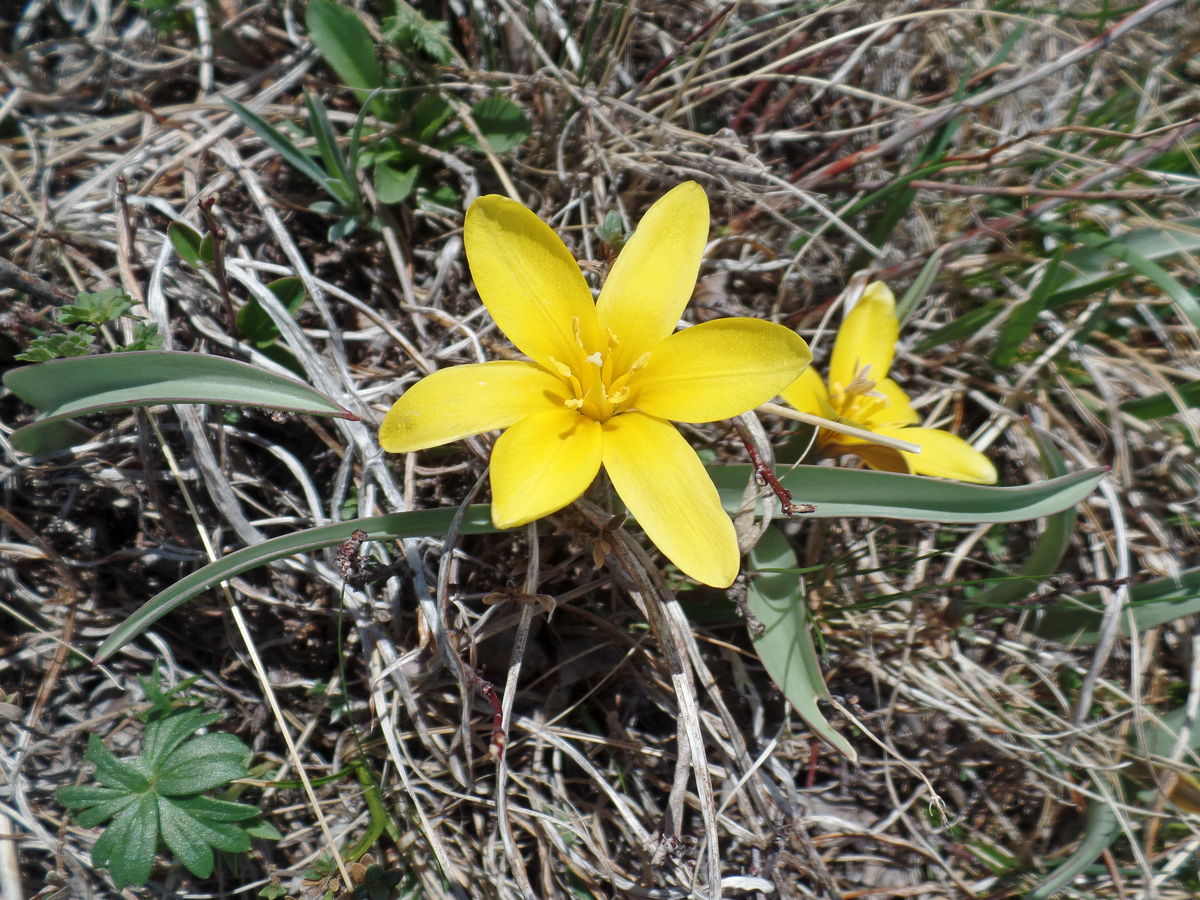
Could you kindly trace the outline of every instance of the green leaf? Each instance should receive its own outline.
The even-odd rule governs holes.
[[[56,790],[55,795],[58,802],[69,809],[95,805],[104,803],[116,798],[126,798],[130,795],[127,790],[90,785],[68,785]]]
[[[1183,571],[1176,577],[1164,577],[1129,587],[1129,612],[1136,630],[1141,631],[1186,616],[1200,613],[1200,567]],[[1104,614],[1102,599],[1097,590],[1073,596],[1056,597],[1041,612],[1039,617],[1027,630],[1047,639],[1078,646],[1094,644],[1099,639],[1099,627]],[[1123,614],[1119,620],[1120,633],[1129,635],[1129,619]]]
[[[176,749],[199,730],[219,721],[221,717],[220,713],[206,712],[198,707],[180,709],[163,718],[148,724],[143,735],[142,756],[151,767],[158,769],[171,755]]]
[[[331,186],[331,178],[306,154],[297,147],[290,139],[260,116],[231,98],[223,97],[225,102],[252,131],[269,147],[277,152],[288,163],[340,202],[341,200]]]
[[[117,890],[122,890],[127,885],[142,885],[148,881],[157,846],[159,826],[156,798],[152,792],[142,796],[137,803],[119,814],[98,839],[92,850],[93,867],[108,868]]]
[[[236,318],[236,325],[241,335],[261,350],[273,345],[281,336],[279,329],[266,311],[256,299],[252,297],[238,311]],[[266,286],[277,297],[282,305],[294,318],[306,297],[302,279],[292,276],[277,279]]]
[[[169,795],[193,794],[217,788],[233,780],[246,777],[249,773],[245,763],[250,751],[236,736],[221,731],[199,736],[183,744],[160,768],[155,786],[159,793]]]
[[[237,575],[276,560],[336,545],[346,541],[355,529],[365,530],[370,541],[445,534],[458,511],[454,508],[441,508],[359,519],[300,531],[236,551],[184,577],[149,600],[112,633],[97,650],[96,663],[106,659],[165,615],[195,596]],[[489,506],[469,506],[460,527],[461,534],[479,534],[497,531],[491,522]]]
[[[792,492],[797,503],[812,503],[818,508],[803,518],[863,517],[951,523],[996,523],[1022,521],[1051,515],[1073,506],[1088,496],[1108,470],[1090,469],[1035,484],[1015,487],[988,487],[895,473],[817,466],[799,466],[775,472],[785,487]],[[728,511],[737,511],[743,490],[751,475],[750,466],[717,466],[709,468]]]
[[[129,343],[116,348],[115,352],[135,352],[155,350],[161,350],[165,341],[157,332],[158,327],[156,323],[140,322],[133,322],[133,337]]]
[[[1177,386],[1172,392],[1162,392],[1120,404],[1120,410],[1143,420],[1148,420],[1176,414],[1200,405],[1200,379]]]
[[[252,820],[241,826],[249,837],[262,840],[282,840],[283,836],[279,830],[269,822],[262,818]]]
[[[121,288],[111,288],[95,293],[80,292],[72,305],[61,308],[58,315],[59,321],[64,324],[88,324],[101,325],[115,320],[128,313],[134,304],[132,300]]]
[[[149,789],[150,783],[145,773],[129,761],[119,759],[106,747],[97,734],[90,733],[85,758],[97,766],[95,777],[102,785],[135,793],[143,792]]]
[[[226,358],[186,352],[154,351],[104,355],[58,360],[14,369],[4,374],[3,382],[20,398],[44,412],[35,422],[12,433],[12,445],[26,453],[44,453],[63,448],[62,435],[46,427],[59,425],[67,419],[104,410],[172,403],[209,403],[288,410],[306,414],[355,418],[352,413],[302,382]]]
[[[19,361],[37,363],[62,358],[80,357],[89,354],[95,343],[95,328],[89,325],[84,325],[64,334],[54,334],[40,335],[31,341],[27,350],[13,357]]]
[[[212,261],[206,262],[201,251],[202,237],[199,233],[184,223],[174,222],[168,227],[168,236],[174,248],[183,261],[195,268],[205,268]]]
[[[760,659],[776,685],[813,732],[847,757],[852,764],[857,761],[856,752],[846,739],[833,728],[819,709],[817,701],[830,696],[822,675],[809,631],[807,607],[797,578],[798,561],[786,538],[775,527],[767,529],[748,557],[747,605],[762,627],[761,634],[751,629],[751,637]]]
[[[164,843],[176,858],[193,874],[201,878],[207,878],[213,872],[214,860],[205,829],[197,827],[199,823],[167,798],[158,797],[158,805],[160,829]]]
[[[412,112],[412,125],[418,142],[426,144],[432,143],[435,136],[449,120],[453,114],[453,108],[441,94],[436,91],[429,91],[417,103]]]
[[[253,805],[217,799],[204,796],[195,797],[171,797],[172,803],[192,816],[211,822],[237,822],[253,819],[261,815],[261,811]]]
[[[330,0],[310,0],[305,17],[307,28],[314,43],[328,64],[348,87],[369,90],[383,86],[383,75],[372,39],[364,23],[353,10]]]
[[[374,185],[377,196],[381,202],[392,204],[402,202],[411,195],[421,170],[420,165],[414,165],[403,168],[399,168],[385,161],[379,161],[374,168]]]
[[[421,52],[439,64],[449,64],[453,58],[453,49],[446,36],[448,24],[444,22],[427,20],[408,3],[396,3],[396,15],[384,19],[384,40],[394,44],[407,53]]]
[[[77,822],[81,828],[91,828],[96,826],[138,803],[143,793],[116,792],[121,796],[94,805],[87,809],[79,812],[76,817]]]
[[[471,116],[493,152],[499,154],[507,152],[524,142],[531,135],[531,126],[520,107],[500,95],[494,95],[475,104],[471,109]],[[474,136],[464,131],[451,139],[481,152],[485,150]]]

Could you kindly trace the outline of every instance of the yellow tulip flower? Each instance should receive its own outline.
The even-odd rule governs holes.
[[[829,367],[828,387],[811,367],[805,370],[797,380],[782,391],[783,398],[797,410],[920,446],[920,455],[875,444],[860,438],[819,428],[814,449],[820,455],[831,459],[847,454],[857,455],[872,469],[940,477],[981,484],[996,483],[998,473],[990,460],[961,438],[941,430],[916,426],[919,419],[907,396],[888,375],[899,333],[893,293],[883,282],[870,283],[837,332]]]
[[[620,499],[656,546],[689,577],[716,587],[730,586],[739,569],[736,532],[697,453],[670,422],[705,423],[739,415],[772,398],[796,378],[812,357],[805,342],[786,327],[751,318],[725,318],[674,331],[694,288],[709,229],[708,201],[700,185],[687,181],[654,202],[617,259],[595,301],[575,260],[556,234],[525,206],[501,196],[480,196],[467,211],[464,234],[466,256],[479,295],[500,329],[528,359],[457,366],[437,371],[414,384],[395,402],[380,428],[380,446],[393,453],[416,451],[495,429],[505,429],[494,445],[491,458],[492,519],[501,528],[522,525],[566,507],[584,492],[604,466]]]

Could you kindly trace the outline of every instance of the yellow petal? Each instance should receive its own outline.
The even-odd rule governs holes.
[[[740,567],[736,536],[731,520],[722,508],[718,493],[694,450],[669,422],[632,411],[615,417],[603,425],[603,460],[617,493],[653,543],[683,572],[695,580],[716,587],[729,587]]]
[[[792,382],[812,359],[806,342],[787,327],[752,318],[731,317],[700,324],[670,335],[655,347],[647,363],[630,378],[633,402],[640,411],[665,419],[693,423],[708,422],[736,416],[774,397]]]
[[[832,419],[837,418],[837,413],[832,407],[826,387],[819,374],[809,365],[793,383],[782,390],[781,395],[787,403],[799,411]]]
[[[465,214],[464,243],[470,270],[480,297],[500,329],[526,355],[551,370],[550,356],[574,369],[579,367],[584,353],[576,338],[577,328],[587,347],[597,348],[599,333],[592,297],[578,265],[558,236],[532,212],[515,201],[494,194],[477,198]]]
[[[874,390],[887,398],[887,405],[871,415],[869,420],[866,424],[870,426],[901,426],[914,424],[919,421],[918,415],[912,408],[907,394],[889,377],[877,382]]]
[[[600,468],[602,440],[600,423],[565,408],[561,408],[533,414],[519,421],[502,434],[495,444],[491,458],[492,518],[497,527],[505,528],[520,525],[553,513],[578,498],[593,481]]]
[[[844,455],[856,455],[871,469],[909,475],[910,470],[905,457],[913,456],[897,450],[848,436],[822,430],[820,436],[833,435],[832,439],[818,439],[818,447],[821,455],[827,458],[836,459]]]
[[[560,380],[531,363],[522,361],[496,361],[487,363],[450,367],[430,374],[413,385],[392,405],[380,428],[379,443],[385,451],[395,453],[408,452],[435,446],[489,430],[505,428],[534,412],[561,405],[565,399],[564,385]]]
[[[877,433],[906,440],[916,444],[922,448],[921,454],[902,453],[910,471],[915,474],[940,477],[981,484],[994,484],[998,478],[997,472],[991,460],[961,438],[941,430],[918,427],[876,429]]]
[[[852,383],[860,370],[869,365],[869,377],[877,382],[883,379],[890,369],[899,332],[899,324],[895,312],[894,295],[883,282],[873,282],[867,286],[863,294],[844,320],[836,336],[829,369],[830,384],[839,384],[844,387]]]
[[[673,332],[694,289],[709,228],[708,198],[696,182],[686,182],[674,188],[652,205],[619,255],[601,291],[596,305],[601,327],[611,332],[620,342],[614,355],[614,371],[625,372],[630,364]]]

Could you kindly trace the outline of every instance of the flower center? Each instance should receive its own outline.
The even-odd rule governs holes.
[[[875,417],[889,405],[885,395],[875,390],[876,382],[870,375],[870,364],[856,371],[854,378],[849,384],[844,386],[837,382],[830,382],[829,387],[830,401],[840,420],[860,427],[869,428]]]
[[[633,362],[625,372],[614,372],[613,359],[620,340],[612,332],[608,331],[603,349],[590,349],[584,345],[578,320],[574,324],[575,339],[579,349],[574,367],[552,357],[550,359],[556,373],[562,378],[569,391],[564,406],[599,422],[605,422],[614,416],[633,408],[634,397],[630,381],[637,371],[645,365],[650,356],[649,351]]]

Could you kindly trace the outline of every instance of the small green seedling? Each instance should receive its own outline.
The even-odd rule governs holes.
[[[248,775],[249,748],[236,736],[220,732],[200,733],[221,719],[220,713],[207,713],[196,707],[174,708],[162,715],[163,704],[155,704],[152,714],[159,717],[146,726],[140,756],[118,759],[95,734],[91,734],[85,758],[96,766],[95,784],[66,786],[56,792],[58,801],[75,812],[79,826],[91,829],[111,819],[92,849],[92,862],[96,868],[108,868],[117,890],[147,883],[157,850],[164,845],[192,874],[205,879],[214,869],[214,848],[235,854],[249,851],[252,837],[278,840],[281,836],[254,805],[218,799],[207,794]]]
[[[89,355],[95,346],[98,332],[110,323],[126,318],[134,320],[132,340],[122,346],[110,341],[117,352],[161,349],[164,340],[157,333],[157,325],[145,322],[142,317],[132,314],[133,300],[119,288],[109,288],[96,293],[79,292],[73,304],[56,310],[56,318],[59,325],[66,326],[65,331],[56,333],[43,332],[34,337],[25,351],[14,356],[16,360],[27,362],[42,362],[54,359]]]

